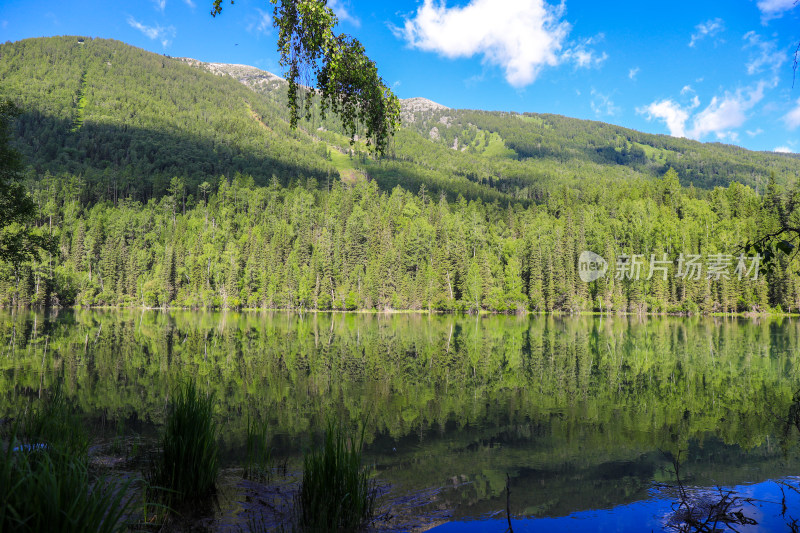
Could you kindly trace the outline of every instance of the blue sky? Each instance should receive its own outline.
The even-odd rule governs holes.
[[[360,0],[328,1],[340,18],[340,30],[359,38],[378,65],[380,74],[402,99],[421,95],[450,107],[558,113],[567,116],[604,121],[644,131],[740,145],[750,149],[800,152],[800,76],[794,89],[792,62],[800,37],[800,9],[793,0],[672,1],[668,2],[566,0],[559,4],[542,0],[431,0],[383,2]],[[54,35],[78,35],[112,38],[155,52],[215,62],[249,64],[280,74],[268,0],[237,0],[233,7],[225,1],[223,14],[214,19],[210,16],[211,0],[136,0],[127,2],[84,0],[2,0],[0,11],[0,37],[2,41]]]

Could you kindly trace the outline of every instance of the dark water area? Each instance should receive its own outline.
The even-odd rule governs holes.
[[[735,487],[745,513],[758,517],[759,524],[737,530],[788,531],[787,515],[800,517],[800,498],[776,482],[795,483],[800,470],[797,430],[787,423],[794,393],[800,388],[800,321],[788,318],[568,317],[246,313],[65,311],[0,314],[0,417],[10,418],[58,382],[85,416],[98,450],[120,433],[137,435],[144,447],[156,440],[174,384],[189,378],[215,397],[225,467],[232,469],[242,462],[247,416],[267,421],[274,457],[290,471],[298,471],[303,450],[320,437],[327,420],[335,418],[354,428],[367,423],[365,455],[394,510],[409,515],[394,530],[505,531],[507,506],[514,518],[514,531],[647,531],[668,528],[676,500],[673,458],[680,457],[681,480],[697,498],[723,487]],[[237,487],[228,490],[228,511],[236,507]],[[782,493],[790,510],[781,516]]]

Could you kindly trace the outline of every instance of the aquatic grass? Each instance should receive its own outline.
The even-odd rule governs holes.
[[[90,478],[86,435],[75,412],[57,387],[53,394],[18,418],[10,432],[4,438],[5,446],[0,448],[0,531],[36,532],[41,531],[97,531],[103,533],[120,531],[128,527],[124,520],[130,504],[130,498],[125,497],[131,482],[106,478],[94,481]]]
[[[296,503],[297,523],[302,531],[324,532],[347,531],[356,531],[364,529],[374,517],[376,508],[377,492],[376,484],[370,478],[371,469],[362,465],[362,456],[365,426],[357,438],[349,436],[341,424],[329,422],[321,448],[313,448],[304,454],[304,466],[301,484]]]
[[[17,435],[15,447],[20,450],[45,449],[62,454],[68,457],[82,457],[88,454],[88,438],[75,408],[65,397],[61,387],[58,383],[38,404],[31,404],[19,419],[20,425]]]
[[[243,471],[243,478],[266,481],[269,480],[272,467],[272,456],[269,444],[267,426],[266,422],[260,422],[256,420],[251,420],[248,415],[247,423],[246,444],[246,462]]]
[[[117,455],[121,454],[124,450],[125,431],[125,427],[124,422],[122,418],[118,418],[116,422],[116,432],[114,437],[108,450],[113,454]]]
[[[213,419],[214,395],[202,396],[193,381],[176,386],[174,399],[168,411],[165,430],[161,439],[161,448],[150,465],[149,480],[150,488],[159,499],[170,505],[185,503],[189,501],[202,499],[215,493],[219,463],[218,428]]]
[[[108,532],[123,531],[127,526],[124,521],[130,502],[125,496],[130,483],[107,478],[91,483],[89,475],[87,462],[84,458],[64,457],[57,453],[37,451],[28,453],[7,452],[0,467],[0,509],[0,531],[15,531],[24,532],[55,531],[76,532],[89,531]]]

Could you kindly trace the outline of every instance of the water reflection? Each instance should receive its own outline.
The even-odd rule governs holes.
[[[505,509],[505,478],[510,473],[515,494],[511,509],[516,516],[553,517],[589,510],[610,509],[648,499],[654,482],[671,481],[670,456],[683,449],[690,483],[702,485],[750,483],[798,473],[794,442],[786,441],[779,416],[800,384],[799,321],[789,319],[556,317],[329,314],[62,311],[48,314],[33,313],[0,314],[0,411],[5,417],[58,380],[91,420],[123,420],[146,429],[161,422],[172,384],[189,376],[218,398],[217,414],[225,427],[223,444],[232,458],[241,447],[247,412],[269,419],[276,454],[294,459],[331,415],[356,425],[368,419],[369,456],[380,476],[398,492],[437,489],[430,507],[445,508],[454,519],[486,517]]]

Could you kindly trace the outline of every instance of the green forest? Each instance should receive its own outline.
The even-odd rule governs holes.
[[[403,123],[382,158],[371,155],[360,141],[351,145],[334,118],[314,116],[291,129],[282,83],[245,83],[205,65],[146,52],[117,41],[76,37],[59,37],[0,44],[0,94],[22,109],[11,133],[27,164],[24,179],[39,209],[35,225],[58,245],[27,264],[0,264],[0,306],[95,306],[326,310],[388,310],[679,313],[800,312],[800,278],[797,260],[780,257],[775,267],[754,277],[733,274],[744,244],[774,230],[790,213],[800,159],[791,155],[753,152],[737,147],[641,133],[616,126],[552,115],[453,110],[439,106],[403,112]],[[732,262],[726,275],[681,276],[677,266],[688,255],[728,257]],[[610,264],[607,276],[587,284],[579,278],[578,258],[584,249],[598,253]],[[617,258],[641,254],[645,262],[640,279],[616,276]],[[647,276],[651,256],[669,265],[664,275]]]

